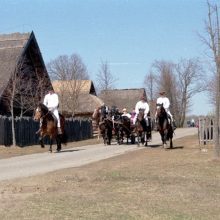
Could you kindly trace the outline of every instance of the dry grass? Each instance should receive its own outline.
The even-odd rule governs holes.
[[[9,181],[0,182],[0,219],[58,219],[118,219],[122,220],[137,219],[163,220],[174,219],[176,220],[189,219],[201,220],[220,219],[220,162],[212,160],[213,154],[211,145],[204,151],[200,150],[196,136],[193,136],[182,139],[174,140],[175,150],[165,150],[161,148],[148,148],[132,152],[126,154],[77,168],[71,168],[54,172],[39,176]]]

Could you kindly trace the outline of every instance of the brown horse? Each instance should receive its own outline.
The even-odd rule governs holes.
[[[144,117],[144,110],[140,109],[137,118],[133,132],[136,133],[137,137],[138,146],[139,145],[141,141],[141,143],[146,146],[148,145],[148,141],[150,141],[151,137],[151,126],[150,121],[148,118],[147,121]]]
[[[58,131],[57,124],[57,120],[53,113],[49,111],[47,107],[44,104],[40,103],[36,109],[34,113],[34,120],[40,122],[40,129],[35,133],[38,133],[40,137],[39,136],[39,141],[41,145],[42,148],[44,148],[43,138],[49,135],[50,145],[49,151],[52,152],[52,148],[53,140],[57,139],[56,140],[57,144],[57,151],[58,153],[61,149],[61,143],[64,143],[64,145],[66,141],[64,139],[64,130],[65,118],[60,114],[59,113],[60,119],[61,130],[62,134],[59,134]]]
[[[163,105],[158,105],[157,112],[156,114],[158,119],[158,130],[161,136],[162,143],[164,148],[165,148],[167,144],[166,141],[170,140],[170,148],[173,148],[173,141],[172,143],[173,135],[173,129],[171,123],[169,123],[169,121],[167,113]]]
[[[92,116],[92,117],[95,121],[98,129],[98,140],[100,136],[101,135],[102,135],[104,142],[105,145],[109,145],[111,144],[112,134],[113,125],[112,121],[110,117],[106,111],[104,106],[102,106],[96,109],[95,110]]]

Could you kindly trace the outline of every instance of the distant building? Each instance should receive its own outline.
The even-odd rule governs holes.
[[[57,80],[52,82],[53,87],[55,91],[59,96],[60,102],[59,110],[65,115],[67,116],[84,117],[91,118],[95,108],[100,107],[103,102],[100,98],[96,96],[96,93],[94,85],[92,81],[90,80],[69,80],[67,81]]]
[[[121,110],[124,108],[126,108],[128,112],[132,112],[133,108],[134,109],[137,102],[138,101],[139,101],[142,95],[146,96],[146,93],[144,88],[137,88],[135,89],[123,89],[105,90],[101,91],[100,95],[99,96],[104,102],[107,106],[111,107],[112,106],[116,106]]]

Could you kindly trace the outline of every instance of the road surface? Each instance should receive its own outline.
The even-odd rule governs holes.
[[[0,160],[0,181],[5,180],[24,177],[32,176],[66,168],[77,167],[93,162],[112,157],[131,151],[142,149],[147,147],[139,147],[135,144],[136,145],[119,145],[113,144],[109,146],[105,146],[102,144],[95,145],[90,145],[68,149],[64,150],[59,153],[38,153],[34,154],[15,157]],[[177,129],[175,132],[174,139],[180,138],[186,136],[195,134],[199,133],[197,128],[184,128],[182,129]],[[157,145],[162,143],[158,132],[152,134],[152,142],[149,143],[149,145]]]

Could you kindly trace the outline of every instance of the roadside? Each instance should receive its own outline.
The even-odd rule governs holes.
[[[137,150],[103,160],[78,167],[63,169],[41,175],[33,176],[25,178],[19,178],[11,180],[0,181],[0,219],[15,220],[13,219],[22,220],[51,219],[55,220],[64,219],[68,220],[77,219],[88,220],[106,219],[123,220],[121,219],[131,220],[135,219],[142,220],[194,219],[206,220],[215,219],[220,219],[220,199],[218,190],[220,187],[220,164],[212,160],[213,151],[211,146],[206,146],[206,151],[201,151],[198,141],[198,138],[196,134],[189,136],[175,139],[174,144],[175,148],[172,150],[166,150],[158,145],[153,147],[142,147]],[[63,154],[51,154],[51,158]],[[110,147],[103,147],[106,149],[112,148]]]
[[[75,147],[64,149],[59,153],[48,153],[50,152],[36,153],[28,154],[20,156],[7,158],[0,160],[0,180],[4,180],[9,179],[25,177],[41,174],[57,170],[72,167],[77,167],[97,161],[123,154],[127,152],[134,151],[142,149],[147,147],[137,146],[137,144],[131,145],[117,145],[116,143],[112,143],[112,145],[105,146],[101,144],[84,145],[84,146]],[[197,133],[197,129],[193,128],[185,128],[181,129],[177,129],[174,138],[175,139],[191,135]],[[156,148],[160,147],[161,143],[161,138],[159,133],[153,133],[152,137],[152,141],[147,148]]]

